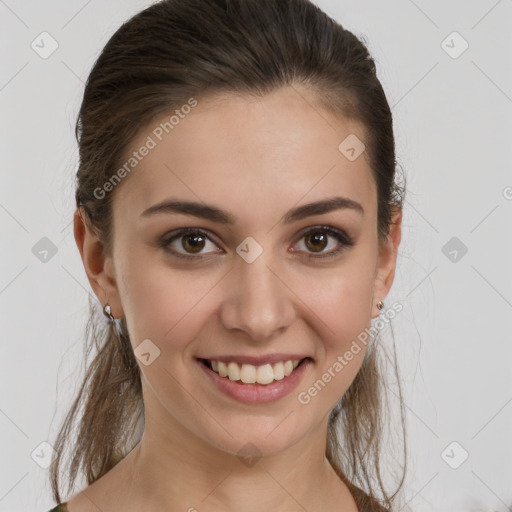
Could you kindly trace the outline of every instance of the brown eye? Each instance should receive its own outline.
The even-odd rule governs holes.
[[[199,252],[204,248],[205,244],[205,237],[200,234],[188,234],[183,236],[181,246],[188,252],[196,253]]]
[[[324,233],[320,232],[314,232],[306,235],[305,238],[305,243],[308,249],[314,252],[320,252],[324,250],[327,245],[327,237]]]
[[[161,240],[159,245],[167,252],[175,256],[188,259],[198,259],[204,256],[214,253],[222,253],[206,233],[201,230],[190,228],[186,228],[165,236]]]
[[[299,241],[298,246],[303,245],[305,249],[299,248],[299,252],[305,252],[307,256],[313,259],[337,257],[344,249],[347,249],[355,245],[355,241],[343,231],[327,226],[317,226],[304,233]]]

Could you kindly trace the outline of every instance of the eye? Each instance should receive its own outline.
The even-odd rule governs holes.
[[[303,245],[307,253],[307,257],[314,258],[327,258],[334,257],[340,253],[345,247],[352,247],[354,243],[353,239],[344,232],[328,226],[317,226],[310,229],[302,235],[300,241],[304,240]],[[325,251],[326,247],[329,247],[330,244],[332,248],[331,250]],[[331,237],[335,241],[329,240]]]
[[[303,233],[299,240],[306,249],[292,249],[292,252],[304,252],[308,253],[305,257],[314,258],[327,258],[334,257],[340,253],[344,248],[354,246],[354,240],[342,231],[329,226],[316,226]],[[210,253],[218,253],[223,252],[213,242],[205,231],[195,228],[185,228],[168,235],[164,236],[160,242],[160,246],[165,250],[175,256],[186,259],[198,259]],[[213,250],[209,251],[203,251],[210,243]],[[329,246],[333,247],[329,251],[324,250]]]
[[[203,251],[209,242],[213,248],[217,247],[211,240],[207,234],[203,231],[195,228],[186,228],[174,233],[172,236],[166,236],[161,240],[160,245],[167,251],[179,257],[187,259],[196,259],[204,255]],[[212,252],[222,252],[221,250],[215,250]],[[194,256],[194,254],[198,254],[198,256]]]

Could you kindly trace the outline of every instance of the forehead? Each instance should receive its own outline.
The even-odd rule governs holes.
[[[139,215],[144,209],[170,196],[222,205],[229,204],[231,209],[250,215],[258,209],[263,211],[289,208],[299,202],[310,202],[329,195],[342,195],[364,204],[366,211],[376,207],[376,191],[365,151],[353,161],[338,147],[348,137],[355,137],[364,143],[365,137],[363,127],[355,121],[346,119],[322,109],[309,90],[287,87],[262,97],[226,94],[196,99],[197,104],[191,108],[176,109],[155,119],[138,133],[124,156],[124,164],[137,152],[137,161],[119,188],[119,197],[114,201],[123,209],[129,205],[130,213]]]

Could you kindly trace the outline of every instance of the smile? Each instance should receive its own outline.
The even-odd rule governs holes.
[[[260,366],[256,366],[251,364],[239,364],[233,361],[227,363],[222,361],[208,360],[204,360],[205,364],[216,373],[222,377],[227,378],[232,381],[240,381],[246,384],[252,384],[257,383],[263,385],[267,385],[275,381],[278,381],[290,375],[296,367],[300,364],[301,360],[296,359],[278,362],[273,364],[265,364]]]
[[[197,359],[197,363],[209,382],[223,394],[241,402],[252,404],[274,402],[284,397],[297,387],[310,366],[314,365],[310,356],[302,359],[291,359],[262,364],[257,366],[249,363],[239,363],[232,361],[222,361],[206,359]]]

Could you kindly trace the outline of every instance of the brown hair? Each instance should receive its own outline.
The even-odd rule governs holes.
[[[185,103],[190,98],[225,92],[262,96],[282,86],[299,85],[309,88],[324,108],[360,122],[365,130],[366,153],[377,187],[379,241],[383,241],[389,232],[393,212],[402,208],[405,189],[397,183],[392,115],[384,92],[376,74],[375,64],[364,43],[308,0],[163,0],[138,13],[119,28],[105,46],[88,77],[76,126],[76,135],[79,146],[79,166],[77,171],[76,206],[103,244],[106,254],[112,254],[112,192],[101,198],[94,192],[112,177],[126,149],[137,133],[154,119]],[[70,492],[80,471],[90,485],[115,466],[140,440],[144,417],[139,367],[129,341],[125,319],[121,319],[122,335],[116,336],[113,325],[107,323],[97,305],[90,302],[90,315],[86,331],[84,379],[54,443],[56,455],[51,468],[50,477],[54,498],[60,503],[60,471],[64,468]],[[370,343],[361,368],[350,387],[330,414],[326,456],[340,477],[353,489],[356,483],[366,488],[369,495],[389,508],[405,479],[405,463],[396,493],[389,496],[381,479],[380,457],[385,413],[383,374],[377,344]],[[394,366],[398,384],[405,459],[406,455],[404,411],[394,352]],[[71,449],[70,461],[64,463],[64,452],[68,444]],[[381,497],[377,497],[374,487],[375,478],[379,485]],[[74,421],[76,440],[71,438]],[[94,358],[87,362],[94,347]]]

